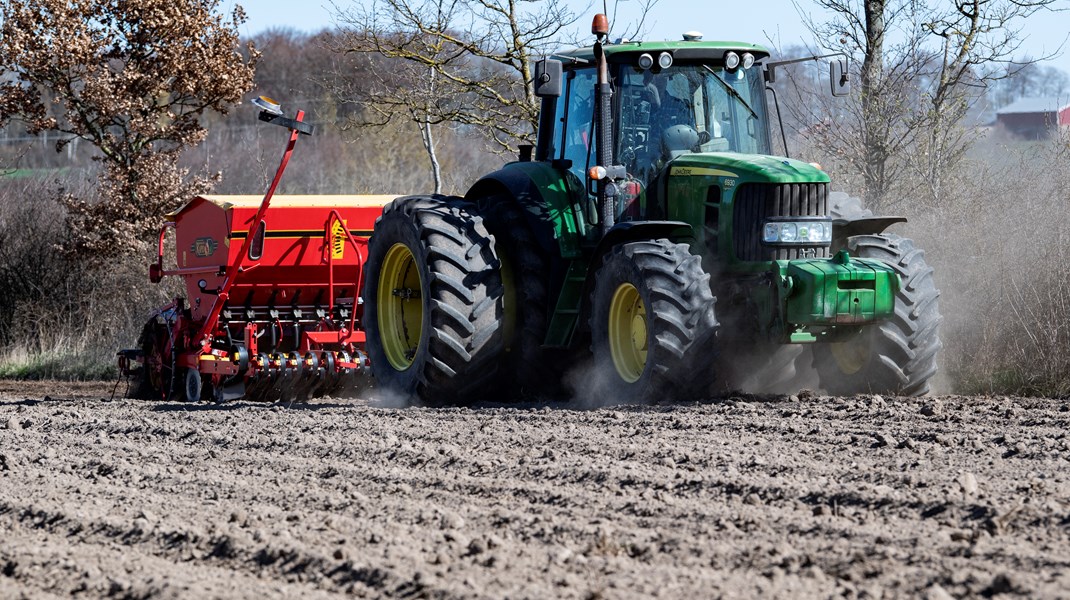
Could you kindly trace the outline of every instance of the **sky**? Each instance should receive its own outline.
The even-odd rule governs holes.
[[[679,39],[685,31],[698,30],[707,38],[749,42],[778,47],[807,44],[811,40],[795,3],[814,20],[821,21],[824,15],[811,0],[753,0],[747,1],[703,0],[660,0],[645,22],[647,40]],[[248,18],[241,33],[252,35],[271,28],[289,28],[310,32],[317,31],[334,25],[335,5],[344,7],[357,4],[360,0],[304,0],[297,2],[282,0],[222,0],[221,5],[228,12],[236,2],[245,8]],[[1056,67],[1070,74],[1070,0],[1055,0],[1064,12],[1040,12],[1022,23],[1023,52],[1035,57],[1051,54],[1062,48],[1060,56],[1042,64]],[[617,22],[635,22],[641,0],[620,0]],[[581,0],[565,0],[577,14],[592,16],[601,10],[602,2],[591,3]],[[590,17],[581,17],[579,22],[585,30]],[[697,10],[698,6],[711,8]]]

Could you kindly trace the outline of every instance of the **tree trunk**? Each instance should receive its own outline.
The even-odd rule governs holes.
[[[435,82],[436,70],[432,67],[428,69],[428,98],[420,125],[422,141],[430,161],[434,187],[433,194],[440,194],[442,190],[441,170],[437,155],[435,148],[435,144],[430,116],[430,104],[433,100],[435,91]]]
[[[508,16],[513,48],[516,53],[516,63],[524,88],[525,121],[531,126],[529,134],[534,135],[538,128],[538,114],[539,104],[534,92],[534,80],[531,68],[530,48],[525,38],[524,33],[517,19],[517,6],[515,0],[510,0],[508,4],[509,11]]]
[[[864,122],[863,133],[863,143],[865,159],[865,168],[863,174],[865,184],[867,201],[874,206],[879,205],[888,188],[888,183],[885,179],[885,168],[888,157],[885,150],[885,117],[882,113],[882,105],[880,92],[883,76],[883,72],[886,0],[865,0],[864,7],[866,49],[861,71],[861,98]]]
[[[420,126],[423,143],[430,159],[433,179],[434,183],[434,193],[439,195],[442,191],[441,171],[435,148],[432,128],[430,121],[426,119]]]

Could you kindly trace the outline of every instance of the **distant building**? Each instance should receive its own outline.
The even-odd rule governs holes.
[[[1028,98],[1019,100],[997,111],[997,123],[1014,135],[1030,139],[1042,139],[1052,136],[1059,128],[1070,128],[1070,99],[1048,98]]]

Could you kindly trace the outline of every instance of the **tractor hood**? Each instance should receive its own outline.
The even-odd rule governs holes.
[[[738,183],[747,182],[782,183],[828,183],[830,179],[826,173],[810,163],[788,158],[756,154],[746,154],[723,152],[686,154],[675,159],[670,166],[670,176],[710,176],[736,179]]]

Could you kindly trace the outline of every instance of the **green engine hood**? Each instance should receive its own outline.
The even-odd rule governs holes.
[[[746,154],[723,152],[686,154],[675,159],[670,166],[670,176],[708,176],[736,179],[734,183],[749,182],[784,183],[828,183],[830,179],[826,173],[809,163],[788,158],[756,154]]]

